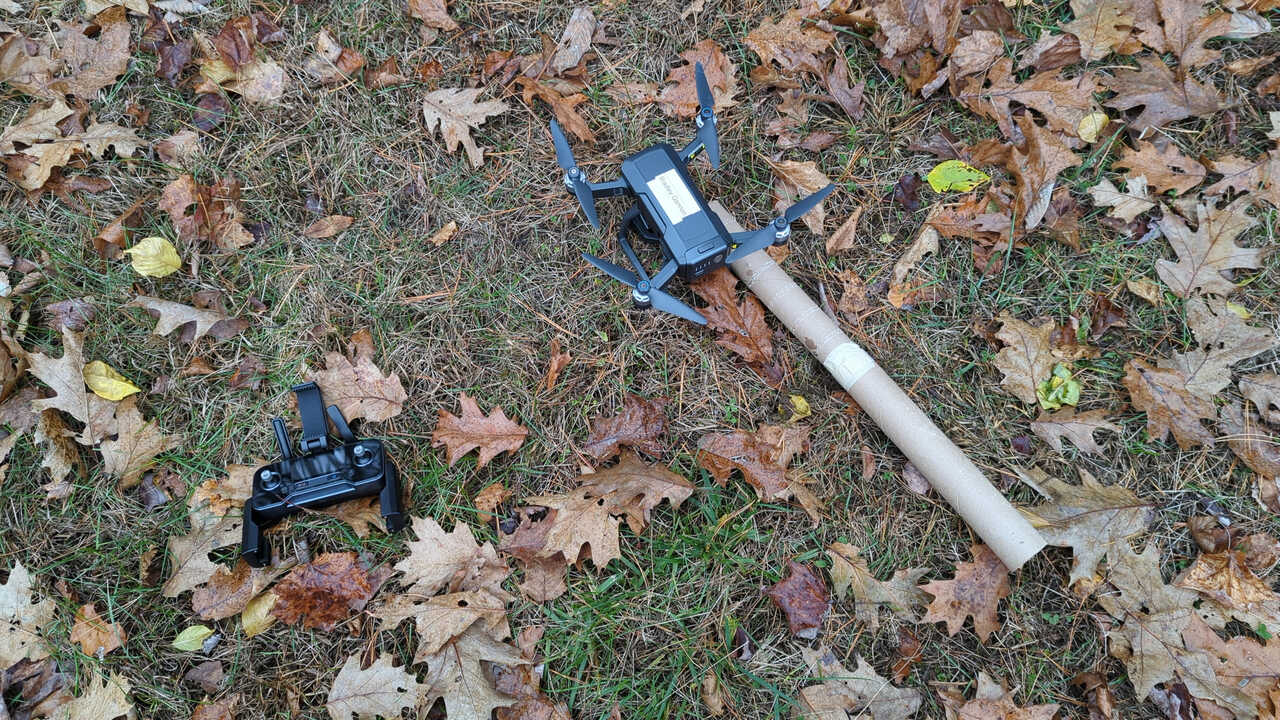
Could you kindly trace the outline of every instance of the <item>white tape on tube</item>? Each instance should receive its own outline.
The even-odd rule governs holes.
[[[877,364],[860,346],[852,342],[844,342],[834,348],[822,362],[823,366],[827,369],[843,388],[848,389]]]

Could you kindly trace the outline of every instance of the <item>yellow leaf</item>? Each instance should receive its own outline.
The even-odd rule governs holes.
[[[1087,114],[1081,118],[1078,124],[1077,133],[1080,138],[1086,142],[1092,143],[1097,140],[1099,135],[1109,122],[1109,117],[1104,113],[1099,111]]]
[[[119,401],[135,393],[140,392],[140,388],[130,382],[116,370],[102,361],[95,360],[84,366],[82,373],[84,381],[94,393],[100,397],[114,402]]]
[[[195,651],[201,649],[205,640],[212,635],[214,631],[209,627],[201,625],[195,625],[186,628],[178,634],[173,642],[173,647],[180,650],[187,651]]]
[[[966,192],[990,180],[990,176],[974,167],[960,160],[946,160],[934,167],[928,174],[926,178],[932,188],[937,192],[957,191]]]
[[[811,408],[806,398],[801,395],[790,395],[789,398],[792,408],[792,414],[787,423],[793,423],[808,417],[812,414]]]
[[[1226,301],[1226,308],[1242,319],[1247,320],[1252,317],[1252,313],[1246,307],[1230,301]]]
[[[181,265],[181,259],[173,245],[165,238],[153,236],[145,238],[124,252],[132,256],[132,267],[140,274],[147,277],[165,277],[180,269]]]
[[[262,632],[275,623],[276,619],[270,612],[276,601],[277,597],[274,592],[267,591],[252,599],[241,613],[241,623],[246,636],[252,637]]]

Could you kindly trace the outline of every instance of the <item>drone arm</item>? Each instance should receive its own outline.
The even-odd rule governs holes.
[[[651,284],[656,288],[662,288],[672,279],[678,270],[678,264],[673,260],[665,264],[653,279]]]
[[[630,193],[630,186],[624,179],[620,178],[610,181],[598,183],[589,183],[591,193],[593,198],[605,198],[621,196]]]
[[[691,162],[699,153],[705,149],[706,145],[702,137],[696,136],[683,149],[679,151],[679,156],[682,162],[687,163]]]

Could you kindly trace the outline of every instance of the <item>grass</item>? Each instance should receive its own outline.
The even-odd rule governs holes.
[[[145,413],[186,440],[164,459],[189,487],[274,451],[266,419],[290,412],[288,388],[362,326],[372,329],[380,368],[400,374],[411,397],[402,415],[368,431],[387,436],[408,482],[412,512],[495,536],[477,521],[471,498],[494,481],[522,496],[565,487],[575,477],[590,418],[613,410],[627,390],[672,399],[670,463],[700,487],[678,511],[662,508],[641,537],[624,530],[624,560],[571,573],[569,593],[544,607],[521,602],[512,608],[513,627],[545,624],[546,689],[585,719],[605,718],[616,703],[628,719],[701,716],[698,684],[709,671],[721,678],[735,718],[789,717],[807,674],[781,613],[760,594],[794,557],[826,567],[822,549],[835,540],[861,545],[878,577],[907,566],[929,567],[933,578],[949,576],[974,538],[941,502],[909,493],[900,477],[903,459],[866,419],[846,416],[824,371],[789,337],[777,343],[796,368],[783,391],[767,388],[704,335],[665,315],[633,313],[624,294],[585,269],[578,252],[616,253],[612,232],[592,232],[562,193],[541,126],[547,112],[507,99],[512,109],[475,132],[488,157],[478,170],[423,131],[417,103],[425,89],[463,85],[473,74],[471,60],[493,49],[536,50],[539,32],[558,35],[570,8],[552,3],[459,3],[454,17],[495,31],[425,42],[399,6],[342,2],[272,7],[289,40],[268,50],[290,68],[295,81],[280,107],[236,103],[226,122],[203,138],[205,154],[189,169],[204,183],[229,174],[242,179],[245,215],[270,226],[264,240],[237,253],[203,257],[200,275],[142,280],[123,262],[98,259],[88,241],[98,229],[142,194],[155,195],[177,172],[150,158],[94,163],[115,187],[84,199],[84,211],[47,196],[31,206],[9,185],[0,191],[0,235],[15,256],[41,258],[48,280],[22,302],[33,311],[26,344],[58,355],[59,339],[38,320],[46,303],[91,294],[99,315],[86,335],[86,357],[105,360],[145,388],[168,375],[170,390],[143,398]],[[1153,308],[1120,293],[1130,328],[1109,334],[1101,358],[1081,363],[1086,408],[1113,407],[1123,430],[1100,458],[1038,446],[1030,458],[1011,450],[1010,439],[1027,434],[1031,411],[999,391],[992,348],[970,328],[1002,312],[1063,319],[1088,313],[1090,292],[1109,292],[1171,254],[1162,240],[1139,246],[1089,219],[1082,254],[1043,238],[1011,253],[1002,272],[982,278],[965,244],[950,242],[924,265],[951,293],[936,305],[905,311],[879,309],[850,331],[1016,502],[1036,501],[1010,469],[1035,464],[1071,480],[1078,467],[1162,504],[1153,535],[1173,558],[1192,552],[1180,523],[1203,495],[1219,500],[1250,530],[1276,529],[1249,498],[1250,477],[1219,450],[1181,452],[1146,436],[1144,416],[1123,408],[1122,365],[1129,357],[1166,355],[1190,341],[1176,307]],[[66,503],[43,499],[39,448],[20,440],[0,492],[0,565],[21,560],[58,604],[56,656],[82,682],[94,665],[129,678],[141,718],[186,717],[201,694],[177,679],[206,656],[174,651],[168,643],[194,619],[188,596],[164,600],[137,560],[187,528],[182,497],[150,512],[91,469]],[[944,127],[971,141],[995,135],[994,127],[945,101],[914,98],[875,64],[875,50],[846,38],[854,77],[867,80],[866,117],[857,124],[816,105],[809,128],[838,131],[845,140],[818,156],[790,150],[791,159],[816,159],[843,189],[827,203],[832,226],[863,204],[863,237],[854,252],[828,260],[818,239],[798,228],[787,268],[807,290],[839,291],[838,271],[855,269],[869,285],[886,277],[924,219],[886,201],[897,177],[933,164],[906,144]],[[1126,715],[1145,713],[1105,649],[1088,607],[1062,588],[1069,553],[1051,549],[1022,569],[1002,610],[1004,625],[984,647],[968,629],[948,638],[941,626],[914,626],[927,656],[907,684],[926,691],[925,717],[942,715],[933,683],[970,693],[978,670],[1010,683],[1022,703],[1061,702],[1068,717],[1085,715],[1072,676],[1102,667]],[[211,656],[222,661],[247,717],[323,717],[324,696],[343,657],[365,650],[369,634],[320,633],[280,626],[250,640],[226,620]],[[698,437],[709,430],[784,421],[790,393],[804,395],[814,407],[812,449],[796,461],[827,505],[824,523],[814,528],[796,508],[758,502],[740,479],[718,489],[692,460]],[[709,35],[734,58],[742,86],[756,59],[740,40],[763,16],[781,14],[783,3],[707,9],[694,24],[677,22],[683,4],[630,2],[596,10],[620,42],[592,67],[596,84],[663,79],[680,51]],[[773,141],[763,133],[773,101],[745,90],[722,122],[724,170],[694,174],[747,225],[769,217]],[[454,410],[461,391],[503,408],[532,431],[522,451],[478,471],[470,458],[448,469],[429,441],[437,409]],[[394,54],[405,68],[436,58],[446,71],[438,81],[370,92],[357,82],[335,88],[309,86],[296,71],[323,26],[374,63]],[[223,292],[228,311],[252,318],[251,328],[234,340],[187,345],[151,334],[151,318],[121,306],[139,291],[182,302],[209,288]],[[683,140],[691,129],[651,108],[619,106],[595,89],[587,114],[601,139],[577,152],[590,172],[601,175],[649,139]],[[118,121],[130,100],[153,111],[144,136],[157,139],[187,126],[193,94],[153,80],[154,58],[138,52],[127,74],[94,107],[100,121]],[[836,602],[822,638],[849,664],[860,654],[884,673],[894,654],[899,620],[886,617],[876,632],[856,624],[848,605]],[[403,536],[359,538],[334,520],[311,518],[293,524],[283,543],[312,553],[353,548],[382,563],[402,555]],[[65,642],[74,610],[85,601],[128,631],[130,642],[101,661]],[[1213,157],[1236,151],[1217,122],[1189,122],[1172,134],[1184,151]],[[334,240],[305,240],[308,198],[358,221]],[[1262,322],[1275,324],[1275,259],[1251,281],[1244,301]],[[536,393],[552,338],[558,336],[575,359],[555,389]],[[226,381],[246,353],[262,358],[268,370],[260,392],[232,391]],[[739,623],[760,646],[751,664],[727,660],[726,634]],[[1238,131],[1254,151],[1267,124],[1263,107],[1237,107]],[[1109,167],[1101,153],[1064,177],[1077,198]],[[1060,2],[1049,16],[1020,10],[1018,27],[1031,36],[1067,13]],[[140,235],[173,236],[168,220],[149,201]],[[373,641],[381,651],[411,657],[409,633],[383,633]],[[207,33],[249,6],[235,1],[197,23]],[[423,240],[451,219],[460,232],[439,249]],[[28,100],[5,89],[0,114],[19,117]],[[1247,243],[1274,244],[1274,210]],[[199,356],[219,372],[184,378],[180,371]],[[858,471],[864,444],[877,460],[877,471],[865,481]],[[1275,370],[1275,357],[1262,356],[1241,370]],[[37,13],[69,18],[71,5]],[[925,208],[942,198],[924,190]]]

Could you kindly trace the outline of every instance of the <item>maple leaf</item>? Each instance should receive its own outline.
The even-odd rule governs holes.
[[[929,582],[919,587],[934,597],[921,621],[925,623],[946,622],[948,635],[953,635],[961,629],[966,617],[973,616],[975,632],[984,644],[991,634],[1000,627],[997,610],[1000,599],[1010,594],[1007,568],[987,546],[979,544],[969,548],[975,561],[958,563],[954,579]]]
[[[1137,409],[1147,413],[1147,431],[1154,440],[1164,440],[1171,430],[1179,446],[1184,449],[1213,442],[1213,435],[1200,423],[1202,419],[1214,419],[1216,415],[1213,403],[1188,391],[1186,374],[1179,370],[1153,367],[1138,358],[1126,363],[1126,376],[1121,380],[1129,392],[1132,404]]]
[[[362,565],[354,552],[320,554],[309,563],[295,569],[272,589],[277,598],[270,614],[289,625],[301,623],[305,627],[316,629],[331,630],[348,617],[351,611],[362,609],[377,588],[374,575]]]
[[[239,333],[246,324],[239,319],[233,318],[224,312],[210,308],[201,308],[143,295],[139,295],[124,307],[140,307],[157,317],[157,322],[152,332],[157,335],[166,335],[182,327],[181,338],[191,343],[195,342],[205,335],[210,333],[214,338],[224,339]]]
[[[1178,263],[1161,259],[1156,262],[1157,273],[1176,295],[1186,298],[1194,293],[1231,294],[1238,287],[1222,274],[1234,269],[1257,269],[1260,264],[1265,250],[1256,248],[1242,248],[1235,244],[1235,239],[1242,233],[1256,224],[1256,219],[1246,214],[1252,201],[1246,195],[1221,209],[1200,202],[1196,207],[1196,228],[1193,232],[1181,217],[1166,209],[1158,223],[1159,228],[1178,255]]]
[[[1082,161],[1063,141],[1059,134],[1036,125],[1029,115],[1023,114],[1017,120],[1017,125],[1025,139],[1022,147],[1015,147],[1005,167],[1016,180],[1017,199],[1015,205],[1015,213],[1025,219],[1025,227],[1028,232],[1038,227],[1049,208],[1058,174],[1068,168],[1080,165]]]
[[[308,372],[308,376],[318,384],[327,402],[338,406],[349,422],[361,418],[371,421],[384,421],[400,414],[408,397],[397,374],[384,374],[373,362],[374,350],[372,335],[367,329],[360,329],[352,335],[346,355],[336,352],[325,353],[325,370]]]
[[[1053,368],[1058,361],[1051,353],[1051,339],[1057,324],[1049,318],[1034,326],[1005,312],[996,319],[1002,324],[994,336],[1007,345],[995,355],[993,363],[1004,375],[1000,385],[1012,395],[1029,404],[1037,404],[1036,386],[1051,375]]]
[[[1185,305],[1187,326],[1191,329],[1195,342],[1192,350],[1158,361],[1158,367],[1179,370],[1186,378],[1187,391],[1198,397],[1208,400],[1231,383],[1231,365],[1271,350],[1276,346],[1276,337],[1267,329],[1250,325],[1230,308],[1226,300],[1221,298],[1192,298]]]
[[[1138,58],[1139,68],[1118,70],[1107,88],[1117,93],[1103,105],[1125,111],[1142,105],[1143,110],[1132,122],[1133,127],[1140,131],[1158,127],[1188,117],[1207,117],[1225,107],[1226,103],[1215,88],[1200,83],[1187,72],[1178,77],[1157,57],[1143,56]]]
[[[400,717],[403,709],[413,709],[419,702],[425,688],[415,680],[415,676],[402,668],[393,666],[393,656],[389,654],[380,655],[367,669],[360,669],[361,652],[347,658],[334,680],[326,700],[325,706],[332,720],[350,720],[353,714],[360,720],[373,720],[377,716],[388,718]]]
[[[51,716],[52,720],[111,720],[123,716],[134,718],[134,707],[127,697],[132,688],[128,680],[114,672],[109,678],[104,678],[96,666],[83,690],[82,695],[57,708]]]
[[[47,598],[38,602],[33,599],[33,586],[30,574],[20,563],[15,562],[5,583],[0,586],[0,664],[7,668],[25,659],[38,660],[48,656],[48,649],[41,635],[53,620],[56,608],[55,601]]]
[[[1110,207],[1107,215],[1121,220],[1127,223],[1131,222],[1139,215],[1155,206],[1150,197],[1145,176],[1128,177],[1126,191],[1122,192],[1109,180],[1104,178],[1096,185],[1089,189],[1089,193],[1096,207]]]
[[[1238,386],[1243,396],[1251,402],[1263,418],[1272,424],[1280,424],[1280,376],[1272,373],[1257,373],[1252,375],[1245,376],[1240,379]]]
[[[761,58],[761,66],[775,64],[783,71],[789,73],[804,71],[819,75],[823,74],[824,61],[820,59],[836,38],[834,33],[824,30],[809,22],[801,11],[793,9],[789,11],[778,21],[766,19],[745,37],[744,43]]]
[[[472,627],[452,643],[426,659],[428,670],[425,679],[422,704],[428,707],[439,698],[443,698],[447,715],[452,720],[488,720],[495,709],[512,705],[517,699],[498,693],[480,663],[487,662],[511,666],[530,664],[515,647],[495,640],[478,627]]]
[[[889,581],[879,581],[870,570],[865,559],[861,557],[859,547],[837,542],[829,546],[826,552],[832,563],[829,571],[836,596],[841,599],[851,593],[854,600],[856,619],[866,624],[873,631],[879,627],[879,608],[884,607],[900,618],[909,622],[918,622],[917,609],[928,603],[928,595],[917,587],[919,580],[928,572],[928,568],[908,568],[896,570]]]
[[[266,464],[265,460],[259,458],[249,465],[228,464],[225,477],[216,477],[208,479],[196,487],[187,503],[193,513],[202,513],[214,518],[224,516],[232,510],[240,508],[252,495],[252,478],[258,468]]]
[[[737,66],[731,62],[714,40],[705,39],[679,55],[687,63],[671,70],[666,81],[669,85],[657,99],[666,114],[676,117],[690,118],[697,114],[700,106],[697,96],[695,78],[695,65],[701,62],[714,99],[714,109],[718,114],[738,104],[733,98],[739,90],[735,75]]]
[[[491,460],[503,452],[513,453],[522,446],[528,434],[528,430],[508,418],[501,407],[496,407],[492,413],[486,416],[471,397],[463,391],[460,398],[462,413],[460,417],[442,409],[438,411],[437,425],[432,435],[432,447],[446,447],[447,464],[451,467],[462,457],[474,449],[479,449],[476,468],[482,468]]]
[[[754,433],[738,430],[730,432],[704,435],[699,441],[698,463],[709,471],[717,483],[723,488],[733,470],[738,470],[746,481],[755,488],[760,498],[767,500],[785,499],[791,496],[792,490],[785,472],[795,454],[808,451],[808,427],[763,425]]]
[[[434,134],[437,126],[449,152],[454,152],[461,144],[473,168],[479,168],[483,161],[483,150],[477,146],[471,135],[471,130],[479,128],[488,118],[506,112],[509,108],[505,103],[496,100],[476,102],[483,88],[456,88],[437,90],[427,94],[422,102],[427,133]]]
[[[1223,613],[1243,622],[1251,628],[1280,626],[1280,596],[1273,591],[1269,583],[1261,579],[1248,567],[1244,553],[1238,550],[1226,550],[1221,552],[1209,553],[1202,552],[1193,564],[1173,582],[1176,586],[1195,591],[1220,608]]]
[[[1160,193],[1172,191],[1176,194],[1184,194],[1203,182],[1207,171],[1204,165],[1192,158],[1182,154],[1173,143],[1167,143],[1161,151],[1153,143],[1146,141],[1138,141],[1136,149],[1125,148],[1119,158],[1112,163],[1114,167],[1128,170],[1126,177],[1131,179],[1140,176],[1145,177],[1153,191]]]
[[[1085,454],[1101,455],[1101,449],[1093,435],[1100,430],[1106,430],[1117,433],[1121,433],[1121,428],[1107,419],[1108,410],[1100,409],[1077,413],[1074,407],[1067,407],[1051,414],[1043,411],[1031,425],[1032,432],[1043,439],[1056,451],[1062,452],[1062,438],[1067,438]]]
[[[394,570],[402,574],[401,581],[410,586],[409,593],[427,597],[447,588],[452,592],[463,590],[484,590],[493,596],[507,598],[500,586],[509,573],[509,568],[499,558],[491,543],[478,544],[466,523],[458,523],[448,534],[431,518],[410,517],[410,521],[416,540],[407,543],[408,555],[394,566]]]
[[[232,178],[225,178],[210,186],[201,185],[189,174],[184,174],[168,184],[161,193],[158,206],[168,214],[177,236],[192,249],[207,245],[221,251],[233,251],[255,242],[254,235],[243,227],[244,216],[240,206],[240,182]]]
[[[448,15],[446,0],[409,0],[408,7],[408,15],[423,21],[429,27],[451,32],[460,29],[456,22]]]
[[[622,409],[616,415],[609,417],[601,416],[592,421],[591,431],[583,450],[597,460],[606,460],[618,454],[623,447],[634,448],[649,455],[658,456],[664,452],[664,446],[660,440],[666,431],[667,419],[664,412],[668,401],[664,399],[646,399],[629,392],[624,398]]]
[[[30,403],[34,411],[60,410],[84,424],[84,429],[76,439],[82,445],[93,445],[116,432],[115,404],[86,390],[83,374],[85,363],[83,356],[82,339],[75,333],[65,328],[62,332],[63,355],[56,359],[38,352],[27,354],[28,371],[48,386],[55,393],[53,397],[36,399]]]
[[[1080,42],[1080,54],[1084,60],[1094,61],[1102,59],[1128,39],[1133,25],[1133,18],[1129,11],[1129,3],[1118,0],[1072,0],[1071,5],[1075,18],[1070,22],[1062,25],[1061,29],[1076,36]]]
[[[117,624],[109,624],[99,616],[93,603],[87,603],[77,610],[74,623],[70,632],[70,641],[79,644],[86,655],[102,657],[101,655],[120,648],[128,640],[124,630]]]
[[[895,687],[860,656],[857,656],[857,666],[853,671],[847,670],[827,648],[820,646],[815,650],[803,647],[801,652],[811,672],[822,683],[801,688],[798,700],[799,708],[805,718],[822,718],[826,720],[847,720],[868,715],[874,720],[903,720],[915,716],[923,700],[922,693],[915,689]]]
[[[210,560],[210,553],[220,548],[241,542],[242,536],[242,519],[235,516],[205,519],[192,515],[193,525],[191,532],[184,536],[171,536],[167,542],[168,553],[172,556],[171,575],[162,588],[162,596],[172,598],[208,581],[221,567]]]
[[[721,267],[691,283],[689,288],[708,305],[698,309],[708,321],[708,326],[717,332],[717,343],[738,355],[771,387],[780,387],[787,371],[782,358],[775,359],[772,332],[766,321],[763,305],[751,294],[739,301],[736,293],[737,279],[729,269]]]
[[[1080,121],[1095,109],[1093,95],[1102,90],[1094,73],[1086,73],[1071,79],[1061,77],[1057,71],[1040,72],[1019,83],[1013,73],[1013,61],[1008,58],[1000,58],[985,75],[968,79],[955,98],[972,111],[994,120],[1005,137],[1017,139],[1018,133],[1011,110],[1011,103],[1017,103],[1032,109],[1044,116],[1050,129],[1073,137],[1078,135]]]
[[[74,95],[92,101],[100,90],[112,84],[127,68],[130,55],[130,27],[124,8],[119,6],[106,9],[94,17],[92,23],[66,23],[58,35],[58,47],[53,56],[65,63],[64,76],[50,83],[49,87],[59,93]]]
[[[1067,586],[1073,585],[1079,580],[1092,578],[1104,557],[1121,547],[1128,548],[1127,539],[1145,530],[1154,516],[1154,505],[1139,498],[1131,491],[1119,485],[1102,485],[1087,471],[1081,470],[1082,485],[1076,486],[1052,477],[1035,483],[1035,487],[1049,501],[1037,506],[1020,508],[1022,512],[1050,545],[1073,548],[1073,562]]]
[[[786,577],[765,590],[765,594],[782,610],[787,617],[789,628],[793,636],[810,640],[815,639],[830,606],[827,588],[820,576],[809,566],[789,560]]]
[[[167,435],[158,429],[154,423],[146,421],[136,407],[136,398],[131,396],[120,403],[116,408],[117,432],[116,440],[103,440],[99,448],[103,458],[103,472],[112,477],[118,478],[120,489],[127,489],[138,484],[144,471],[150,468],[156,456],[180,444],[181,437]]]
[[[1020,707],[1014,702],[1012,693],[994,681],[984,672],[979,671],[977,685],[973,699],[966,701],[962,697],[946,692],[941,694],[944,705],[947,707],[949,717],[952,713],[959,720],[1052,720],[1057,714],[1060,707],[1057,703]]]

